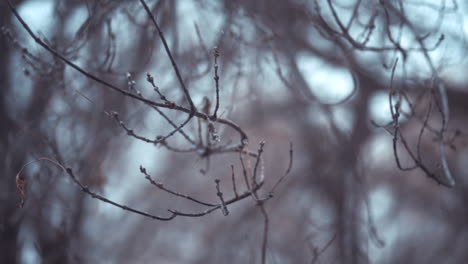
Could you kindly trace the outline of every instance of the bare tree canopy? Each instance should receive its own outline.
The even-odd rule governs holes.
[[[468,4],[455,0],[396,0],[186,1],[5,0],[0,3],[0,79],[2,85],[0,111],[0,156],[3,170],[0,179],[0,263],[468,263],[468,146]]]

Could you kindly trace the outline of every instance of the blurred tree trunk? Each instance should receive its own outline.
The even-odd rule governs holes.
[[[0,178],[0,210],[0,263],[18,263],[18,249],[19,243],[18,239],[19,223],[15,218],[15,213],[17,209],[15,206],[18,202],[15,198],[15,172],[21,165],[23,161],[23,154],[19,153],[11,153],[12,145],[20,143],[15,141],[13,136],[17,130],[16,124],[10,117],[7,112],[6,104],[8,89],[6,88],[11,86],[9,68],[10,46],[7,39],[4,34],[0,34],[0,82],[1,86],[0,93],[0,160],[4,161],[10,159],[10,163],[3,162]],[[8,25],[11,18],[11,13],[5,1],[0,2],[0,25]]]

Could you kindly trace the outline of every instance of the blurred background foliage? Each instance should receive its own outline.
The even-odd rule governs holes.
[[[267,1],[228,0],[220,1],[161,1],[147,1],[166,37],[196,106],[202,109],[204,96],[214,102],[213,47],[219,49],[220,116],[235,121],[249,136],[248,150],[256,151],[261,140],[265,140],[264,167],[265,185],[271,187],[288,166],[289,141],[294,143],[294,159],[292,171],[265,206],[270,222],[266,263],[466,263],[468,259],[468,156],[467,141],[468,92],[467,65],[468,5],[462,1],[373,1],[369,0]],[[259,263],[262,237],[262,215],[250,198],[233,205],[227,217],[218,212],[199,218],[177,218],[168,222],[159,222],[112,207],[86,195],[58,167],[46,162],[33,162],[22,171],[26,201],[21,209],[15,177],[26,163],[45,157],[66,163],[87,186],[111,199],[145,211],[163,215],[167,208],[195,211],[191,204],[153,188],[138,171],[141,164],[164,184],[189,195],[217,202],[213,178],[220,177],[224,194],[231,194],[231,163],[238,177],[242,173],[238,155],[228,153],[207,158],[199,153],[180,153],[130,138],[104,111],[116,111],[130,127],[150,137],[167,133],[172,129],[161,117],[144,105],[105,88],[75,71],[34,42],[15,18],[5,0],[0,5],[1,32],[0,37],[0,125],[0,156],[2,172],[0,179],[0,263]],[[186,103],[154,26],[138,1],[46,0],[13,1],[19,13],[38,36],[64,56],[100,78],[120,87],[134,86],[153,100],[157,98],[145,77],[148,71],[167,97],[181,104]],[[217,125],[221,142],[236,141],[237,137],[230,129]],[[441,163],[441,144],[455,182],[452,188]],[[171,119],[179,123],[187,117],[177,111],[163,110]],[[394,141],[402,167],[417,166],[411,170],[400,170],[395,162]],[[192,120],[185,129],[196,136],[197,120]],[[183,149],[184,141],[177,136],[168,142]],[[408,151],[419,152],[416,163]],[[448,100],[448,112],[443,109],[443,100]],[[443,131],[439,130],[447,120],[449,126]]]

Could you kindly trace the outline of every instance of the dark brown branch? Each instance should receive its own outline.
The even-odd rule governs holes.
[[[154,181],[151,176],[144,167],[140,165],[140,172],[145,175],[145,179],[146,179],[153,185],[159,189],[160,189],[166,192],[175,196],[183,198],[199,204],[204,206],[213,207],[217,205],[201,201],[190,196],[185,194],[179,193],[175,191],[171,190],[164,186],[164,184]]]
[[[217,47],[215,47],[214,50],[214,77],[216,89],[216,103],[214,112],[212,116],[212,119],[215,120],[217,119],[217,114],[219,107],[219,84],[218,67],[218,62],[217,60],[220,55],[219,51]]]
[[[156,20],[156,19],[150,10],[148,6],[144,0],[140,0],[140,2],[143,6],[148,15],[152,21],[158,32],[160,38],[163,44],[165,50],[171,62],[173,68],[176,74],[178,80],[184,93],[187,100],[188,101],[190,106],[191,112],[195,112],[196,110],[195,106],[183,80],[177,65],[170,50],[166,40],[163,33]]]
[[[238,197],[239,196],[237,190],[235,176],[234,169],[234,165],[231,165],[232,174],[231,177],[232,175],[232,180],[233,190],[235,197]]]
[[[217,210],[222,209],[222,205],[217,205],[217,206],[206,210],[201,212],[191,213],[187,212],[183,212],[176,210],[169,209],[169,211],[177,215],[188,217],[199,217],[210,214],[211,213]],[[230,199],[225,201],[226,206],[240,201],[252,196],[252,191],[247,190],[243,193],[238,196],[239,197],[234,197]],[[263,182],[261,182],[253,191],[257,191],[259,189],[263,186]]]
[[[65,170],[66,172],[75,183],[80,187],[82,191],[89,195],[93,198],[95,198],[101,201],[130,212],[137,214],[157,220],[164,221],[168,221],[173,219],[177,216],[176,215],[172,213],[170,216],[166,217],[162,217],[150,214],[127,206],[113,201],[103,196],[93,192],[86,186],[81,183],[76,177],[73,172],[71,168],[66,168]]]
[[[216,178],[218,179],[215,179],[216,189],[217,193],[216,193],[221,203],[222,211],[223,215],[226,216],[230,213],[229,212],[226,205],[225,201],[223,197],[223,194],[220,189],[220,179]]]
[[[125,90],[105,81],[90,73],[85,70],[79,66],[69,60],[47,44],[34,34],[26,22],[22,18],[18,13],[16,9],[9,0],[6,0],[10,8],[23,27],[34,40],[41,46],[52,54],[77,71],[86,77],[115,91],[126,96],[142,102],[147,104],[151,106],[172,109],[186,113],[202,119],[207,120],[210,118],[205,114],[197,111],[193,108],[189,109],[178,105],[173,104],[159,103],[147,99],[141,96],[136,95],[131,92]],[[226,125],[232,128],[237,131],[240,135],[240,146],[245,146],[248,142],[248,138],[244,131],[236,124],[229,120],[218,118],[216,122]],[[191,119],[190,116],[187,120]]]
[[[268,243],[269,223],[269,217],[267,213],[263,203],[259,203],[260,210],[264,219],[263,234],[262,238],[261,255],[261,262],[262,264],[266,264],[267,242]]]
[[[258,151],[258,155],[256,161],[252,175],[252,184],[254,188],[257,184],[257,174],[259,163],[261,162],[262,158],[263,149],[265,144],[265,141],[261,141],[260,144]]]
[[[269,193],[269,196],[272,197],[275,191],[275,190],[285,178],[289,175],[293,165],[293,143],[291,142],[290,141],[289,159],[289,163],[285,173],[282,177],[278,179],[278,180],[273,186]]]
[[[55,165],[68,175],[75,184],[79,186],[82,191],[93,198],[97,199],[103,202],[122,209],[127,211],[147,217],[155,220],[166,221],[172,220],[177,216],[173,212],[169,217],[164,217],[158,216],[144,212],[122,204],[115,202],[107,198],[92,191],[79,180],[75,175],[72,169],[61,164],[57,161],[43,157],[45,158],[40,158],[36,161],[46,161],[51,163]],[[31,164],[31,162],[25,165],[24,165],[17,175],[17,177],[20,177],[23,170],[27,165]]]

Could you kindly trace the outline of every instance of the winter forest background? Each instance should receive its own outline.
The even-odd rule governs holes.
[[[0,123],[0,263],[468,263],[468,93],[468,5],[462,0],[315,0],[269,1],[265,0],[175,1],[12,0],[0,2]]]

